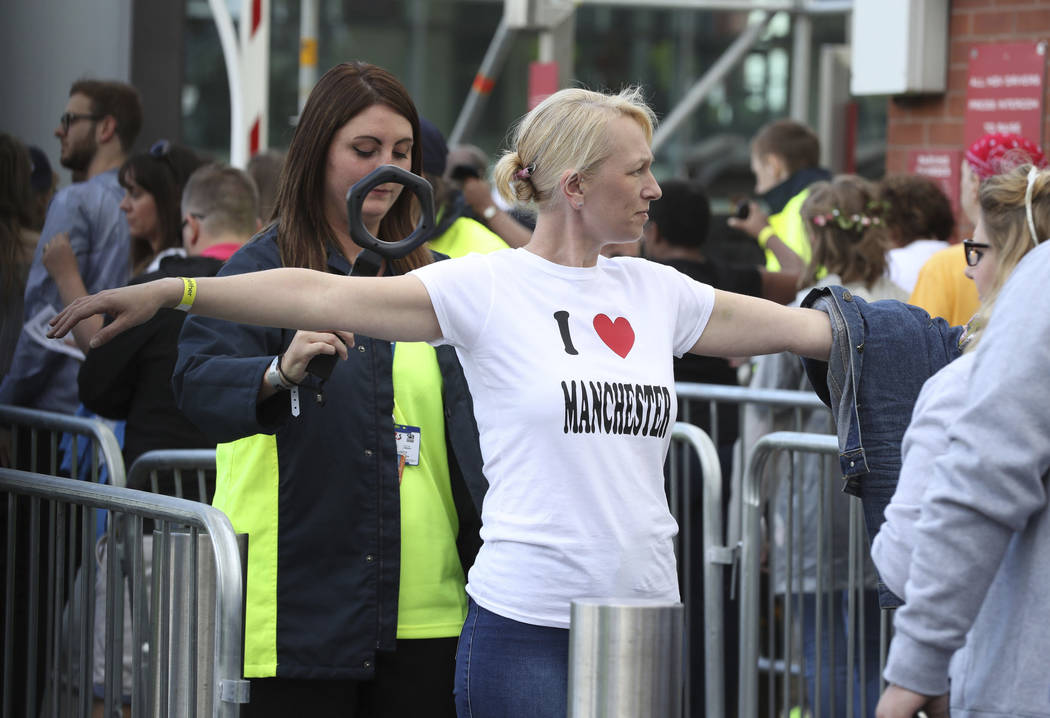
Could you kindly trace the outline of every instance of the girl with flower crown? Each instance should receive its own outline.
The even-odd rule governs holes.
[[[824,511],[820,511],[819,486],[839,477],[831,475],[834,467],[817,455],[803,456],[798,486],[792,492],[786,481],[779,484],[773,497],[772,566],[774,591],[791,595],[798,604],[792,615],[801,616],[802,647],[809,705],[817,706],[816,695],[820,691],[820,717],[847,715],[848,666],[845,636],[858,626],[850,626],[847,618],[849,498],[840,491],[824,491]],[[813,184],[800,212],[806,226],[813,251],[806,288],[797,296],[796,306],[814,286],[842,285],[854,294],[869,301],[907,298],[907,293],[888,279],[887,267],[888,234],[883,220],[885,209],[878,200],[877,185],[853,175],[839,175],[832,180]],[[853,715],[872,717],[879,694],[879,605],[872,581],[866,584],[863,635],[864,664],[863,691],[859,669],[854,672]],[[796,355],[785,353],[760,357],[755,362],[751,387],[813,390]],[[793,413],[781,423],[764,409],[745,408],[745,436],[758,437],[769,431],[795,428]],[[831,564],[818,586],[818,548],[815,527],[822,514],[828,523]],[[811,411],[804,419],[803,431],[834,434],[826,410]],[[786,456],[768,470],[785,477],[789,470]],[[788,556],[802,557],[795,565],[790,587],[787,583]],[[825,597],[819,616],[816,610],[816,594],[831,589],[831,601]],[[817,674],[817,635],[822,635],[819,680]]]

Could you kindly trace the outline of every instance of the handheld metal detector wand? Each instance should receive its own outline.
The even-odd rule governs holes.
[[[362,248],[355,260],[350,276],[377,276],[384,260],[400,259],[406,256],[427,240],[436,223],[432,187],[426,179],[393,165],[384,165],[374,170],[353,185],[347,193],[346,201],[350,235],[354,242]],[[421,207],[421,216],[414,230],[405,238],[392,242],[382,240],[372,235],[362,222],[361,209],[368,194],[378,186],[389,183],[400,184],[415,194]],[[317,401],[323,404],[323,384],[330,376],[337,360],[336,355],[317,355],[307,364],[307,372],[318,377],[322,383],[317,393]]]

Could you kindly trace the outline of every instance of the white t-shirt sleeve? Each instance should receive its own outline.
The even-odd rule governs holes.
[[[439,261],[412,271],[413,275],[422,281],[429,295],[442,332],[442,338],[431,342],[435,346],[446,344],[457,346],[468,346],[476,341],[487,323],[493,302],[494,290],[494,274],[491,264],[484,255],[472,253],[464,257]]]
[[[709,285],[698,282],[669,266],[653,264],[668,276],[661,279],[667,287],[670,297],[668,307],[674,312],[675,322],[673,340],[673,351],[676,357],[681,357],[693,347],[701,336],[710,318],[714,304],[714,289]]]

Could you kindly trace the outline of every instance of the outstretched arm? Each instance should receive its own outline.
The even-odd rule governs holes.
[[[818,310],[782,306],[767,300],[719,290],[715,290],[715,303],[710,319],[700,338],[690,351],[695,354],[714,356],[748,356],[789,351],[804,357],[826,360],[830,353],[832,336],[828,315]]]
[[[347,277],[298,268],[285,268],[238,275],[197,279],[197,295],[191,311],[196,314],[245,324],[321,331],[346,330],[386,340],[425,341],[441,338],[440,328],[428,294],[421,281],[411,275],[379,278]],[[50,336],[63,336],[86,317],[104,313],[114,316],[114,321],[100,330],[91,341],[92,346],[98,346],[128,328],[146,321],[160,308],[177,306],[183,298],[184,284],[180,278],[167,278],[148,283],[104,291],[76,300],[53,319]]]

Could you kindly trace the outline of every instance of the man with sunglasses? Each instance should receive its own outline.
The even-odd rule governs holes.
[[[0,403],[73,414],[77,408],[77,351],[68,345],[47,340],[44,334],[48,318],[62,308],[58,290],[42,261],[50,241],[60,234],[67,235],[88,293],[126,284],[129,277],[129,227],[118,206],[124,194],[116,176],[142,126],[142,109],[138,91],[123,82],[86,80],[75,81],[55,133],[61,144],[61,164],[71,170],[76,183],[59,191],[51,202],[29,274],[25,296],[24,323],[9,370],[0,387]]]

